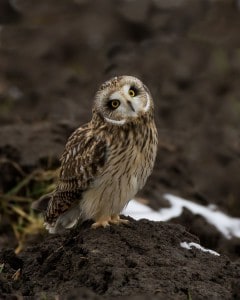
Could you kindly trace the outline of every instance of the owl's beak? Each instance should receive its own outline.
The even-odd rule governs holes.
[[[131,102],[132,101],[127,101],[128,104],[133,112],[135,112],[135,110]]]

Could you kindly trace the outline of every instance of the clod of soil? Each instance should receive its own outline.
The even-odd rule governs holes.
[[[179,246],[182,241],[199,243],[198,238],[187,232],[182,226],[178,225],[159,222],[151,222],[146,220],[136,221],[130,219],[129,225],[114,226],[104,229],[93,230],[87,222],[79,227],[62,235],[47,236],[43,242],[28,248],[17,257],[12,250],[1,250],[0,255],[0,263],[4,264],[0,279],[0,290],[4,299],[14,295],[27,297],[31,296],[35,298],[60,296],[60,299],[114,299],[145,299],[148,294],[154,299],[237,299],[240,292],[239,282],[240,274],[240,262],[232,262],[225,256],[218,256],[195,249],[188,250]]]

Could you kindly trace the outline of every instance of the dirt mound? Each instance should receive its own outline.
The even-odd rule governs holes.
[[[9,295],[38,296],[38,297],[59,295],[65,298],[76,296],[80,299],[85,293],[89,299],[94,299],[95,294],[107,297],[126,296],[147,294],[156,295],[157,299],[185,299],[189,297],[196,299],[234,299],[239,291],[240,264],[230,262],[228,258],[207,253],[197,250],[188,250],[181,247],[180,242],[199,242],[198,238],[186,232],[183,226],[144,220],[138,222],[131,219],[130,225],[112,226],[106,229],[92,230],[88,223],[63,235],[47,236],[43,242],[28,248],[17,257],[12,250],[5,250],[0,253],[0,260],[4,265],[1,275],[1,291],[5,298]],[[20,269],[20,273],[16,276],[16,271]]]

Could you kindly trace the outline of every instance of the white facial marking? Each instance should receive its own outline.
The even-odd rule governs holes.
[[[126,120],[113,120],[106,117],[105,116],[105,120],[110,123],[117,125],[121,125],[125,124]]]
[[[151,103],[150,98],[148,94],[149,93],[146,93],[147,99],[147,103],[144,109],[145,113],[146,112],[149,110],[150,106]]]
[[[112,93],[110,97],[108,98],[111,100],[116,100],[114,99],[120,100],[122,97],[121,93],[119,91],[115,91],[117,92]]]
[[[123,91],[125,95],[129,95],[128,94],[130,87],[130,85],[127,84],[123,86]]]
[[[127,85],[124,85],[122,89],[127,100],[128,99],[131,103],[135,111],[136,112],[132,112],[131,110],[131,116],[136,117],[137,117],[137,113],[142,109],[142,103],[141,99],[137,96],[131,97],[129,94],[129,90],[131,86],[129,84],[125,84]]]

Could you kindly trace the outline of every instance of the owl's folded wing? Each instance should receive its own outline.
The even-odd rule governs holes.
[[[61,158],[61,163],[59,179],[56,189],[54,192],[39,199],[39,203],[34,205],[35,210],[45,205],[44,209],[39,209],[44,211],[44,217],[46,222],[50,223],[54,222],[57,218],[71,207],[76,200],[80,200],[83,192],[88,189],[91,184],[101,171],[106,162],[107,145],[105,140],[97,136],[94,136],[91,129],[87,127],[83,127],[78,129],[72,134],[67,143],[63,154]]]
[[[105,140],[93,134],[92,129],[87,127],[77,129],[72,135],[66,145],[65,150],[61,158],[60,179],[58,190],[71,190],[77,187],[80,189],[84,190],[88,188],[91,182],[97,175],[101,170],[105,164],[106,160],[107,145]],[[75,183],[76,185],[72,184]]]

